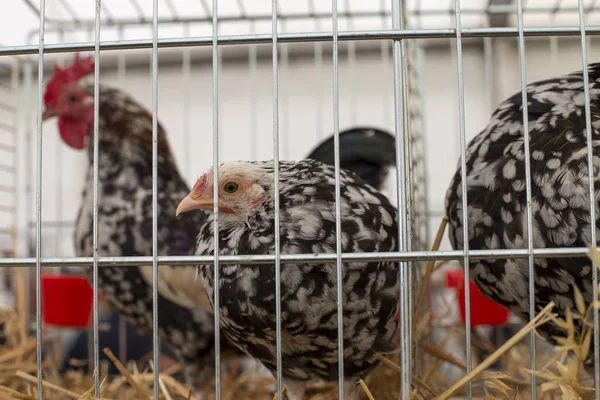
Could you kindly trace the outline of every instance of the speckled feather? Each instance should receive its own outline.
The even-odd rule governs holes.
[[[152,115],[122,91],[101,86],[100,88],[98,218],[98,256],[152,256]],[[188,294],[179,290],[164,279],[159,279],[158,323],[160,337],[171,345],[181,359],[185,374],[195,389],[200,389],[214,377],[214,318],[210,309],[192,308],[203,299],[208,308],[208,300],[202,286],[194,282],[196,267],[177,267],[181,275],[190,277]],[[189,190],[177,169],[169,149],[164,131],[159,124],[158,182],[158,255],[190,255],[194,253],[197,228],[209,215],[199,210],[192,213],[186,218],[175,218],[175,212],[178,202]],[[98,274],[100,291],[109,304],[143,332],[152,333],[152,266],[139,267],[100,267]],[[93,135],[90,131],[88,143],[89,168],[83,193],[83,201],[78,215],[75,236],[77,256],[92,256],[93,242]],[[225,356],[231,347],[223,340],[221,346]],[[91,281],[91,268],[88,276]]]
[[[303,381],[312,380],[337,381],[337,321],[336,264],[305,263],[281,265],[281,307],[283,366],[284,382],[291,399],[303,392]],[[397,328],[396,315],[399,297],[398,267],[396,263],[382,262],[345,263],[343,277],[344,304],[345,374],[348,384],[348,399],[356,390],[356,381],[364,376],[378,364],[375,353],[392,350]],[[305,160],[297,162],[280,161],[280,224],[281,254],[335,253],[335,180],[333,167],[313,160]],[[223,265],[220,274],[220,304],[222,333],[243,351],[258,359],[275,374],[276,369],[275,318],[275,265]],[[397,211],[384,196],[352,173],[341,170],[342,252],[378,252],[397,251]],[[271,162],[248,162],[248,166],[259,167],[265,175],[263,188],[269,193],[260,208],[243,222],[233,223],[220,220],[220,255],[249,254],[274,254],[274,225],[273,166]],[[212,214],[200,230],[196,255],[214,254],[213,239],[213,219]],[[199,275],[212,301],[214,285],[212,265],[200,265]]]
[[[582,71],[528,85],[528,101],[534,248],[583,247],[590,243],[589,187],[583,80]],[[472,140],[466,151],[468,225],[469,249],[527,249],[527,216],[521,93],[517,93],[499,106],[487,127]],[[538,311],[553,300],[562,315],[574,306],[574,283],[580,289],[587,304],[593,299],[591,262],[584,258],[535,258],[535,300]],[[471,277],[485,295],[524,318],[528,318],[529,301],[528,288],[528,259],[499,260],[472,260],[471,265]],[[454,249],[463,249],[461,176],[460,165],[452,180],[446,196],[446,210],[449,221],[449,238]],[[592,132],[594,140],[593,176],[597,177],[600,169],[598,154],[598,129],[600,125],[600,64],[590,64],[588,68],[590,83]],[[539,332],[549,338],[562,332],[555,324],[550,323],[539,328]],[[598,205],[600,182],[595,177],[595,201]],[[596,221],[600,207],[596,206]],[[596,226],[596,235],[600,236],[600,232]]]

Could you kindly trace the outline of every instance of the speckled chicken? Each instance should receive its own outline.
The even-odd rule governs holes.
[[[581,71],[556,78],[540,81],[527,86],[529,127],[534,248],[585,247],[590,243],[589,183],[585,118],[583,75]],[[493,114],[487,127],[469,143],[466,153],[468,235],[470,249],[527,249],[527,221],[524,142],[522,124],[522,93],[517,93],[501,104]],[[587,257],[579,258],[535,258],[535,303],[538,311],[552,301],[556,303],[558,312],[564,317],[565,310],[574,308],[574,284],[578,287],[587,303],[592,301],[592,266]],[[473,260],[470,265],[472,278],[485,296],[527,319],[529,308],[528,281],[528,259]],[[463,249],[462,188],[460,165],[451,182],[446,199],[446,210],[449,221],[449,236],[453,249]],[[590,84],[592,133],[594,140],[594,183],[596,194],[600,188],[598,177],[600,162],[597,156],[598,146],[600,79],[600,63],[588,65]],[[554,323],[548,323],[537,330],[548,338],[564,334]],[[600,209],[596,205],[596,221]]]
[[[99,112],[98,256],[152,256],[152,116],[146,109],[122,91],[100,85]],[[187,378],[194,389],[200,390],[214,378],[214,317],[203,287],[195,283],[196,266],[181,266],[179,276],[185,281],[187,271],[191,277],[186,285],[159,277],[158,319],[160,337],[171,345],[181,360]],[[45,108],[43,120],[57,116],[60,135],[67,145],[78,150],[87,149],[88,166],[80,209],[77,218],[74,241],[77,256],[93,256],[93,250],[93,85],[86,84],[80,80],[94,71],[94,60],[76,57],[73,64],[63,69],[57,66],[44,94]],[[158,124],[158,255],[190,255],[194,253],[198,228],[209,216],[201,211],[191,213],[188,219],[175,218],[175,211],[180,199],[190,191],[180,175],[169,147],[164,129]],[[113,308],[127,317],[128,321],[144,332],[152,332],[152,266],[133,267],[100,267],[98,274],[99,290]],[[242,355],[224,341],[221,345],[224,355]],[[91,281],[91,267],[88,276]]]
[[[290,400],[302,399],[307,381],[321,380],[338,383],[336,265],[308,262],[281,265],[281,318],[284,385]],[[344,366],[346,381],[344,385],[346,399],[357,399],[360,390],[356,382],[379,364],[376,354],[393,350],[398,324],[396,319],[399,297],[398,263],[386,262],[355,262],[343,264],[343,293],[345,357]],[[274,174],[272,161],[225,163],[218,168],[220,255],[274,254]],[[336,253],[334,167],[313,160],[280,161],[280,224],[281,254]],[[273,264],[253,265],[237,264],[220,267],[219,302],[222,333],[241,350],[260,361],[275,374],[276,370],[276,354],[275,269]],[[341,169],[341,243],[343,252],[380,252],[397,251],[397,211],[387,198],[357,176]],[[198,179],[189,195],[184,198],[177,209],[178,214],[198,208],[213,212],[213,193],[214,177],[212,168]],[[196,255],[214,255],[213,230],[213,214],[199,229]],[[214,286],[212,265],[199,265],[199,275],[212,301]]]

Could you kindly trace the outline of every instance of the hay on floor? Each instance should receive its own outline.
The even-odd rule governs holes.
[[[439,331],[440,312],[435,315],[427,310],[426,302],[428,283],[439,264],[430,262],[423,266],[423,283],[418,293],[412,329],[413,338],[417,343],[414,355],[416,366],[411,391],[413,399],[459,399],[465,397],[467,384],[470,383],[474,398],[487,399],[530,399],[531,387],[528,338],[529,333],[542,324],[552,320],[562,325],[567,332],[567,337],[561,338],[551,354],[541,351],[537,353],[536,384],[539,399],[587,399],[593,397],[593,381],[583,372],[583,362],[586,358],[592,335],[591,324],[586,324],[582,332],[575,332],[575,320],[588,318],[594,310],[598,311],[600,300],[586,308],[582,296],[577,299],[577,309],[564,320],[558,319],[552,312],[552,304],[497,350],[483,339],[473,338],[473,345],[483,347],[491,354],[484,360],[472,359],[472,371],[467,375],[465,362],[449,353],[449,343],[464,342],[465,327],[449,327],[442,338],[432,336],[434,327]],[[0,307],[0,321],[4,326],[6,341],[0,348],[0,399],[37,399],[36,338],[26,332],[23,311],[24,284],[22,279],[17,279],[15,308]],[[44,398],[49,400],[94,399],[94,375],[73,371],[59,373],[60,342],[44,333],[44,377],[43,381]],[[100,399],[108,400],[144,400],[153,398],[154,376],[151,364],[140,371],[134,362],[124,367],[109,350],[105,349],[106,354],[120,373],[108,376],[108,363],[103,362],[98,371],[101,383]],[[221,398],[225,400],[245,399],[254,400],[273,400],[276,388],[275,379],[261,375],[258,364],[238,375],[239,365],[229,365],[229,372],[222,370]],[[399,397],[401,372],[399,353],[380,357],[381,365],[363,381],[357,383],[362,387],[363,399],[395,400]],[[159,398],[166,400],[188,400],[191,395],[190,389],[173,378],[177,365],[159,374]],[[316,383],[307,390],[306,398],[317,400],[337,400],[337,387]],[[589,255],[600,266],[600,254],[591,247]],[[453,378],[447,372],[450,367],[462,372],[463,377]],[[206,400],[214,398],[214,381],[206,390]],[[443,221],[432,250],[436,250],[444,230]],[[501,361],[502,370],[489,369],[496,361]],[[567,356],[570,350],[575,356]]]

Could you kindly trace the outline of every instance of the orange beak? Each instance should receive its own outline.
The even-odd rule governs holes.
[[[42,121],[49,119],[58,115],[58,112],[52,109],[49,109],[49,108],[45,110],[44,111],[42,115]]]
[[[214,206],[213,198],[208,198],[208,196],[201,195],[192,192],[186,196],[179,204],[176,211],[176,216],[182,213],[197,209],[213,210]]]

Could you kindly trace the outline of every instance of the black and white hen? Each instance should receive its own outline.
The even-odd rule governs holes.
[[[584,247],[590,244],[591,232],[589,198],[589,183],[583,75],[581,71],[556,78],[540,81],[527,86],[529,127],[534,248]],[[487,127],[469,143],[466,153],[468,236],[470,249],[527,249],[527,215],[521,92],[517,93],[501,104],[493,114]],[[574,308],[574,285],[580,290],[588,305],[595,297],[592,290],[592,265],[587,258],[535,258],[535,303],[538,311],[552,301],[556,303],[558,312],[564,317],[566,310]],[[529,308],[528,285],[528,259],[497,259],[493,260],[472,260],[470,267],[471,277],[485,296],[527,319]],[[446,195],[446,212],[449,219],[449,236],[453,249],[463,249],[462,185],[460,166],[451,182]],[[600,189],[598,178],[600,162],[597,156],[600,121],[600,62],[588,65],[590,87],[592,132],[594,153],[594,186],[597,194]],[[537,328],[548,339],[565,333],[553,322]],[[595,219],[597,224],[599,210],[597,205]],[[598,193],[593,201],[598,205]],[[596,234],[600,236],[600,232],[596,224]]]
[[[146,109],[124,92],[100,85],[99,90],[98,227],[98,256],[152,256],[152,116]],[[159,267],[158,325],[160,337],[171,346],[180,358],[184,373],[194,389],[201,391],[214,377],[214,317],[203,287],[194,281],[196,266],[181,266],[179,276],[187,285],[164,278]],[[93,87],[79,80],[95,71],[93,59],[80,59],[77,55],[74,63],[64,69],[57,67],[46,89],[44,119],[57,116],[60,135],[69,146],[80,150],[87,149],[88,159],[87,174],[75,230],[75,246],[77,256],[93,256],[93,139]],[[158,130],[158,255],[190,255],[194,253],[198,226],[206,221],[208,214],[200,211],[192,213],[188,219],[175,218],[175,210],[181,198],[189,192],[189,188],[179,173],[164,130],[159,122]],[[141,331],[152,332],[153,307],[151,266],[125,267],[106,267],[98,269],[98,281],[100,292],[110,305]],[[223,341],[221,345],[224,356],[243,355]]]
[[[336,263],[323,264],[308,262],[281,265],[281,318],[284,385],[290,400],[302,399],[308,381],[321,380],[336,383],[338,378]],[[344,388],[347,399],[357,399],[359,390],[356,382],[379,364],[377,354],[393,350],[398,324],[396,319],[399,297],[399,282],[397,262],[354,262],[344,264],[343,279],[343,299],[345,359],[344,366],[346,381]],[[220,255],[274,254],[274,174],[272,161],[225,163],[219,167],[219,205]],[[313,160],[280,161],[280,224],[281,254],[336,253],[334,167]],[[273,264],[253,265],[222,265],[220,272],[219,301],[222,334],[241,350],[259,360],[272,372],[276,373],[276,354],[275,269]],[[380,252],[397,251],[397,211],[387,198],[354,174],[341,169],[341,240],[343,252]],[[178,207],[178,213],[200,208],[211,212],[213,208],[213,168],[199,178],[189,195],[184,198]],[[199,229],[196,255],[214,255],[213,230],[213,214]],[[199,274],[212,302],[214,286],[212,265],[199,265]]]

